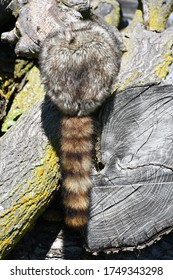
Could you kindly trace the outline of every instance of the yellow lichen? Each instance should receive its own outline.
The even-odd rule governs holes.
[[[22,90],[17,94],[5,120],[2,126],[2,131],[5,132],[13,125],[15,124],[17,118],[21,115],[27,110],[42,96],[44,96],[45,93],[41,84],[38,68],[35,66],[31,68],[31,69],[28,73],[27,81],[28,79],[28,81]],[[17,76],[17,69],[16,71],[16,78]]]
[[[16,59],[15,62],[14,68],[14,72],[13,74],[15,79],[19,79],[23,78],[34,65],[32,60],[30,63],[28,60],[18,59]]]
[[[118,85],[116,83],[115,85],[115,89],[118,87],[119,92],[120,91],[124,90],[126,88],[132,84],[133,84],[133,81],[137,78],[143,74],[140,72],[135,72],[131,74],[125,81],[121,86],[121,87],[116,86]]]
[[[119,23],[120,19],[120,9],[119,5],[115,5],[115,3],[112,3],[113,7],[114,7],[110,14],[106,15],[104,19],[105,19],[106,22],[113,26],[116,26],[117,27]],[[113,2],[112,0],[111,2]]]
[[[136,23],[134,22],[139,22],[143,24],[143,15],[141,10],[137,9],[135,13],[131,24]]]
[[[117,1],[113,0],[108,0],[104,1],[98,0],[93,0],[91,3],[92,8],[94,9],[98,9],[100,5],[104,4],[102,3],[107,3],[111,5],[113,7],[112,11],[108,14],[104,16],[104,20],[111,25],[116,26],[118,26],[120,19],[120,10],[119,3]]]
[[[164,61],[158,65],[157,66],[155,69],[155,71],[156,75],[162,79],[166,78],[166,77],[169,72],[169,65],[172,63],[173,59],[172,55],[172,51],[167,52],[164,56]]]
[[[43,158],[36,165],[31,175],[30,174],[30,179],[26,182],[21,182],[20,187],[15,187],[19,192],[16,199],[13,204],[9,208],[4,210],[1,214],[0,219],[0,226],[2,229],[2,233],[0,239],[1,248],[0,249],[0,257],[1,259],[12,246],[19,240],[34,221],[42,212],[44,208],[51,200],[53,193],[58,187],[57,182],[59,177],[59,166],[57,154],[55,149],[49,144],[44,148],[45,152]]]
[[[6,244],[11,244],[11,240],[9,239],[7,239],[5,240]]]
[[[140,24],[144,25],[142,24],[144,24],[143,15],[141,10],[137,9],[131,22],[124,30],[121,31],[122,35],[127,34],[129,31],[130,35],[132,31],[133,33],[133,30],[136,30],[136,26]]]
[[[42,161],[35,169],[35,175],[37,178],[38,181],[40,178],[42,182],[43,178],[47,179],[48,173],[50,174],[54,173],[54,171],[57,173],[57,169],[54,170],[54,169],[55,166],[58,167],[58,163],[59,159],[58,159],[56,150],[54,150],[52,146],[49,146],[49,147],[46,152],[45,156],[42,160]]]
[[[21,202],[21,204],[23,204],[29,201],[29,197],[25,197]]]
[[[8,66],[9,68],[9,70],[5,73],[1,71],[0,72],[0,87],[5,95],[6,95],[7,99],[11,99],[10,98],[13,94],[17,92],[18,89],[21,82],[21,80],[33,65],[33,62],[29,62],[28,60],[19,59],[15,59],[12,64]],[[13,64],[14,62],[14,66]]]
[[[42,167],[38,169],[37,172],[39,176],[42,176],[45,170],[44,167]]]
[[[17,85],[14,81],[14,79],[12,75],[13,74],[4,74],[4,73],[0,71],[0,86],[1,90],[8,100],[9,98],[10,100],[11,95],[13,94],[17,87]]]
[[[169,6],[165,6],[150,4],[149,9],[149,17],[148,21],[149,29],[151,30],[155,30],[159,32],[163,31],[165,28],[169,14],[170,14],[170,10]]]

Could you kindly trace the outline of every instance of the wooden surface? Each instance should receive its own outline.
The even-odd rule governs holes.
[[[168,18],[171,12],[172,10],[173,12],[173,1],[171,0],[165,0],[167,1],[159,0],[142,0],[144,13],[144,20],[146,27],[150,30],[151,30],[159,32],[164,31]]]
[[[12,12],[16,17],[16,22],[15,26],[13,30],[6,32],[1,33],[1,40],[11,44],[15,44],[15,51],[16,55],[29,58],[38,57],[41,45],[47,35],[55,30],[60,30],[69,26],[74,22],[80,22],[85,17],[85,13],[87,9],[88,5],[88,1],[84,0],[79,1],[73,0],[74,1],[66,0],[57,1],[55,0],[44,0],[44,5],[42,0],[30,0],[26,3],[13,1],[10,2],[9,6]],[[114,32],[118,33],[114,27]],[[107,28],[108,29],[112,29],[111,27]],[[93,16],[93,17],[95,21],[95,16]]]
[[[146,30],[143,20],[142,12],[138,10],[135,15],[133,20],[129,26],[121,33],[123,37],[123,41],[125,46],[125,51],[122,57],[121,69],[118,76],[118,80],[115,86],[115,89],[122,90],[129,87],[134,87],[150,85],[162,83],[166,78],[170,70],[170,66],[173,60],[172,53],[173,38],[172,34],[173,32],[173,28],[171,27],[167,29],[160,33],[148,30]]]
[[[171,76],[167,79],[169,70],[171,74],[173,36],[172,38],[172,28],[159,33],[147,29],[143,20],[142,11],[138,11],[129,27],[123,31],[123,36],[126,50],[123,55],[120,73],[115,88],[116,92],[107,102],[103,108],[100,121],[101,131],[100,151],[101,155],[100,171],[96,171],[93,166],[93,188],[91,194],[91,218],[88,225],[88,231],[81,232],[90,251],[119,250],[131,250],[142,248],[160,238],[162,234],[169,232],[172,228],[173,222],[173,187],[172,136],[173,82]],[[57,158],[59,126],[60,115],[48,99],[41,100],[20,117],[15,126],[1,138],[0,147],[0,210],[1,242],[1,257],[8,253],[50,202],[57,187],[59,176]],[[30,0],[20,11],[16,29],[21,32],[16,45],[16,53],[25,55],[29,57],[38,55],[39,45],[49,31],[63,23],[64,15],[56,5],[54,0],[42,2]],[[80,15],[76,10],[70,12],[66,18],[66,24],[70,24],[71,20],[80,20]],[[5,34],[7,41],[10,33]],[[57,19],[57,10],[61,16]]]
[[[49,101],[44,101],[42,98],[38,103],[34,104],[19,120],[16,125],[11,128],[0,140],[0,230],[0,259],[11,250],[16,243],[20,239],[35,220],[49,204],[52,199],[53,195],[58,188],[59,168],[57,153],[57,139],[59,128],[59,114],[55,108],[53,108]],[[54,143],[56,143],[56,147],[53,147]]]
[[[173,86],[153,86],[133,88],[112,96],[104,106],[100,122],[102,129],[100,148],[103,169],[99,171],[93,170],[93,186],[91,194],[91,214],[87,232],[82,233],[90,251],[119,250],[130,250],[142,248],[160,238],[161,235],[170,231],[173,225],[173,168],[172,155],[173,151],[172,136],[173,120],[172,116],[173,104]],[[5,231],[1,231],[1,256],[13,247],[15,242],[24,234],[34,220],[49,203],[58,185],[58,165],[56,156],[48,142],[57,150],[59,114],[50,101],[46,100],[43,105],[39,103],[33,106],[29,114],[24,114],[16,125],[0,139],[0,177],[1,203],[0,216],[1,226]]]
[[[79,20],[81,16],[80,13],[64,5],[61,1],[51,0],[44,0],[44,4],[42,0],[33,1],[35,0],[30,0],[26,3],[21,2],[11,1],[10,8],[17,18],[16,24],[14,29],[9,32],[4,32],[1,36],[3,42],[9,42],[15,44],[15,53],[24,57],[37,57],[40,49],[40,44],[45,38],[49,32],[53,32],[53,30],[67,25],[75,21]]]
[[[129,89],[112,98],[105,107],[102,115],[103,117],[101,142],[102,160],[104,167],[100,172],[99,177],[94,176],[93,180],[94,186],[92,191],[91,214],[91,219],[88,228],[88,245],[91,250],[101,250],[105,248],[128,249],[141,248],[145,247],[147,243],[151,243],[165,232],[169,231],[173,225],[173,147],[172,136],[173,118],[172,114],[173,106],[173,86],[162,87],[154,86],[155,87]]]

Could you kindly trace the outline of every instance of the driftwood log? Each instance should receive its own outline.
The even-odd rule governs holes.
[[[173,151],[172,138],[172,134],[173,120],[172,116],[173,102],[173,86],[153,86],[151,87],[137,87],[126,90],[112,97],[106,105],[103,111],[101,143],[102,161],[103,168],[100,173],[93,176],[93,183],[91,217],[88,228],[87,242],[90,250],[101,250],[104,248],[113,248],[113,250],[143,248],[148,244],[152,244],[155,240],[159,239],[162,234],[171,231],[173,224],[173,205],[172,201],[173,197],[173,164],[172,155]]]
[[[115,88],[115,92],[102,108],[100,120],[101,132],[99,144],[99,156],[97,160],[101,170],[93,168],[92,180],[93,184],[91,195],[91,212],[87,232],[82,232],[89,250],[94,251],[113,250],[133,250],[137,248],[143,248],[157,240],[164,234],[172,230],[173,224],[173,168],[172,155],[173,151],[172,136],[173,119],[172,115],[173,105],[172,55],[173,37],[173,28],[165,30],[166,20],[162,21],[162,30],[159,23],[153,26],[147,16],[154,12],[154,5],[149,5],[147,12],[143,1],[144,6],[142,18],[142,11],[138,10],[132,22],[122,33],[125,45],[120,72]],[[57,189],[60,176],[58,160],[58,143],[60,114],[47,97],[43,97],[23,114],[16,123],[0,140],[0,224],[1,228],[0,239],[0,253],[3,258],[24,234],[32,223],[48,205]],[[82,11],[75,6],[75,10],[67,5],[69,1],[31,1],[21,1],[14,31],[2,34],[3,40],[16,43],[15,53],[29,57],[38,55],[40,44],[50,30],[75,20],[80,21],[82,16],[79,12],[87,11],[88,7],[83,1]],[[160,9],[167,7],[170,13],[172,6],[171,1],[164,1],[164,6],[159,2]],[[8,7],[16,11],[16,1],[11,1]],[[149,2],[154,4],[154,0]]]

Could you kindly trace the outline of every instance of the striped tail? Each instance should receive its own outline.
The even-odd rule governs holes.
[[[92,161],[93,139],[94,127],[93,123],[93,119],[89,116],[83,117],[76,117],[63,117],[61,131],[61,162],[63,186],[62,189],[63,202],[65,213],[65,221],[66,225],[74,228],[78,228],[82,227],[87,224],[89,211],[89,197],[91,185],[91,181],[90,174]]]

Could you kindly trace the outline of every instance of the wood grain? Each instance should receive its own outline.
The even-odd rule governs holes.
[[[101,128],[100,147],[101,159],[103,168],[98,171],[93,168],[92,180],[93,186],[91,193],[91,218],[88,225],[87,232],[82,233],[90,251],[113,250],[133,250],[151,244],[173,228],[173,156],[172,132],[173,122],[173,85],[171,74],[173,37],[171,28],[161,32],[156,28],[156,32],[151,31],[150,24],[146,30],[146,17],[147,11],[138,11],[129,27],[123,33],[126,50],[123,55],[121,69],[115,89],[119,89],[119,93],[112,95],[103,108],[100,121]],[[36,104],[17,121],[16,125],[3,136],[0,143],[0,221],[1,231],[0,235],[1,257],[9,252],[33,222],[47,206],[57,188],[57,184],[59,177],[57,157],[57,144],[59,132],[59,113],[48,99],[44,99]],[[18,55],[37,57],[40,45],[47,34],[55,28],[70,25],[74,20],[81,21],[81,15],[75,10],[68,9],[63,5],[54,0],[36,1],[30,0],[27,4],[21,6],[15,28],[11,33],[3,33],[3,38],[10,42],[8,35],[13,35],[11,41],[15,41],[15,31],[19,33],[15,50]],[[170,5],[169,1],[164,1],[166,4]],[[15,1],[11,1],[14,5],[15,10]]]
[[[159,239],[159,236],[172,229],[173,223],[173,140],[172,142],[173,133],[172,129],[173,125],[173,86],[154,86],[152,87],[141,87],[129,89],[111,98],[103,110],[103,115],[101,142],[102,162],[104,167],[99,174],[93,176],[93,182],[94,186],[92,192],[91,205],[91,219],[88,228],[88,235],[87,239],[88,245],[91,250],[99,250],[111,248],[118,249],[128,249],[143,248],[152,241]]]
[[[55,107],[47,100],[40,99],[40,101],[35,104],[18,120],[17,124],[10,129],[1,139],[0,144],[0,230],[0,258],[3,258],[21,238],[35,220],[49,204],[54,194],[58,188],[59,170],[59,166],[57,153],[58,149],[59,114]]]

